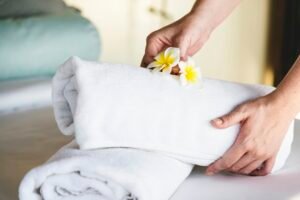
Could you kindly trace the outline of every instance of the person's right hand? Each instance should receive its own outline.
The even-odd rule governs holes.
[[[194,55],[203,45],[207,40],[212,30],[209,25],[203,23],[205,19],[199,20],[199,17],[195,16],[193,14],[189,14],[175,22],[169,25],[151,33],[147,38],[145,52],[140,66],[145,67],[151,62],[152,62],[155,56],[168,47],[176,47],[180,48],[180,56],[182,60],[186,60],[188,56]]]

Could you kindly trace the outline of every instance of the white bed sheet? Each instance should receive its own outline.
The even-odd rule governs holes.
[[[12,112],[25,110],[42,107],[46,106],[51,105],[51,78],[47,77],[43,78],[38,78],[24,79],[14,80],[0,81],[0,114],[10,113]]]
[[[42,108],[38,109],[4,115],[0,116],[0,199],[12,200],[17,198],[17,188],[21,179],[26,172],[33,167],[42,163],[61,146],[67,143],[72,138],[67,138],[61,135],[58,130],[54,121],[52,110],[51,108]],[[264,177],[254,177],[240,176],[228,174],[221,174],[210,177],[203,175],[204,168],[196,168],[187,180],[181,186],[171,199],[174,200],[197,200],[201,199],[210,200],[227,200],[231,199],[246,200],[251,199],[294,200],[300,198],[300,124],[298,120],[295,127],[296,133],[292,153],[285,168],[275,175]]]

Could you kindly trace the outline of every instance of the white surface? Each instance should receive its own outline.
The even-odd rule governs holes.
[[[223,129],[215,129],[209,121],[227,113],[243,102],[268,94],[274,88],[260,85],[248,85],[212,79],[203,79],[203,89],[196,86],[192,88],[184,87],[174,76],[164,75],[160,73],[153,73],[147,69],[128,65],[99,63],[86,61],[76,57],[72,57],[59,68],[53,79],[53,104],[55,116],[59,127],[65,135],[75,134],[75,138],[81,149],[124,147],[143,149],[160,152],[176,158],[183,162],[203,166],[207,166],[222,156],[234,142],[239,129],[238,125]],[[282,168],[290,152],[291,143],[293,138],[293,123],[292,123],[278,153],[272,172]]]
[[[0,84],[0,114],[9,113],[28,109],[41,107],[51,105],[51,78],[42,78],[38,79],[34,79],[17,80],[1,81]]]

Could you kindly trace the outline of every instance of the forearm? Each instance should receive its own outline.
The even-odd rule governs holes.
[[[300,56],[299,54],[298,58],[291,69],[279,85],[275,92],[272,94],[275,100],[292,115],[295,115],[300,112]]]
[[[204,26],[208,27],[212,30],[215,28],[222,22],[226,19],[234,9],[239,4],[241,0],[197,0],[189,14],[197,18],[196,20],[201,23],[205,25]]]

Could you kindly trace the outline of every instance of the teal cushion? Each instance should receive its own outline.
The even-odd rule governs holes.
[[[12,19],[0,20],[0,80],[15,78],[35,76],[46,75],[53,75],[57,67],[68,58],[73,55],[76,55],[89,60],[97,60],[100,52],[100,44],[98,32],[95,28],[87,19],[83,18],[80,14],[73,10],[67,10],[61,14],[55,15],[47,15],[31,17],[23,19]]]

